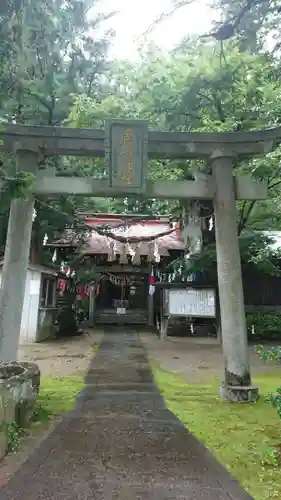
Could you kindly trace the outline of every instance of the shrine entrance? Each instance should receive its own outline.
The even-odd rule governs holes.
[[[281,142],[281,129],[252,132],[204,133],[148,132],[148,123],[141,121],[111,120],[106,123],[105,130],[97,130],[45,127],[36,127],[8,124],[1,128],[0,139],[0,148],[16,155],[17,170],[32,173],[35,181],[25,200],[12,200],[6,244],[1,292],[0,343],[0,360],[17,360],[20,328],[33,220],[34,194],[50,194],[54,195],[71,194],[96,197],[120,197],[137,196],[151,199],[212,200],[214,209],[219,295],[223,351],[225,360],[225,376],[221,388],[221,396],[233,401],[255,401],[258,396],[258,389],[251,386],[241,269],[236,216],[236,200],[250,200],[265,199],[267,195],[267,183],[256,182],[248,175],[233,177],[233,166],[237,158],[267,153]],[[57,177],[55,170],[41,167],[46,158],[57,155],[104,157],[108,173],[107,179],[80,178]],[[205,161],[206,169],[203,175],[194,174],[194,180],[166,181],[149,181],[147,173],[148,159],[200,159]],[[195,252],[200,236],[197,222],[198,216],[191,209],[184,232],[187,253]],[[125,237],[124,244],[133,244],[135,239]]]
[[[124,273],[123,275],[113,274],[107,274],[100,282],[95,301],[95,315],[94,322],[97,324],[115,324],[148,325],[148,293],[147,276],[143,276]]]

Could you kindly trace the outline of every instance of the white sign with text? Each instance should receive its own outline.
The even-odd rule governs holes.
[[[179,290],[173,289],[168,289],[168,314],[172,316],[204,317],[216,317],[215,296],[215,290],[211,289],[199,289],[191,288],[189,289],[183,289]]]

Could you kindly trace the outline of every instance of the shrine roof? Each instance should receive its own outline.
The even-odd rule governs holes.
[[[124,238],[151,238],[157,245],[160,256],[169,256],[169,250],[184,250],[184,244],[181,240],[180,235],[180,227],[178,223],[171,223],[168,217],[150,218],[150,219],[145,216],[133,214],[94,214],[83,217],[86,225],[89,229],[89,232],[87,241],[82,249],[82,253],[91,254],[109,254],[113,246],[115,253],[120,253],[124,243],[116,240],[108,236],[98,234],[93,228],[106,228],[108,231]],[[66,232],[66,237],[47,245],[53,247],[69,247],[77,245],[76,237],[74,232],[70,230]],[[141,255],[148,255],[150,248],[150,242],[142,241],[139,243],[132,243],[133,246],[138,246]]]

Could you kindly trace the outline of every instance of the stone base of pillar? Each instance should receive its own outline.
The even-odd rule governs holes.
[[[234,386],[228,385],[223,381],[220,386],[220,396],[223,400],[227,400],[234,403],[256,403],[259,398],[259,390],[257,387],[249,386]]]

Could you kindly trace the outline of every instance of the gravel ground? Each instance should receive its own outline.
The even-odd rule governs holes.
[[[100,343],[103,336],[103,330],[87,331],[81,336],[69,339],[32,344],[25,344],[20,347],[19,360],[38,363],[41,372],[41,376],[68,376],[74,374],[85,374],[87,371],[94,354],[93,346]],[[0,464],[0,487],[6,483],[27,459],[55,429],[61,421],[61,417],[57,417],[47,426],[43,429],[30,430],[27,435],[23,440],[19,451],[13,454],[7,455]]]
[[[20,347],[19,357],[20,361],[26,361],[35,362],[39,366],[42,376],[54,375],[55,376],[68,376],[74,374],[86,372],[93,355],[93,345],[99,344],[103,335],[103,331],[99,329],[94,331],[88,330],[81,336],[68,339],[31,344],[25,344]]]
[[[80,396],[75,411],[69,413],[12,478],[10,482],[0,490],[1,500],[137,500],[249,500],[253,499],[242,490],[227,472],[168,409],[154,382],[146,351],[135,331],[109,328],[106,333],[86,376],[87,387]]]
[[[140,333],[141,340],[147,351],[148,357],[152,360],[156,361],[163,370],[182,374],[186,383],[196,383],[209,377],[213,377],[222,378],[224,366],[222,351],[221,346],[216,339],[210,338],[204,338],[200,339],[194,338],[182,338],[170,337],[164,341],[160,341],[158,337],[150,333]],[[274,372],[280,369],[280,364],[271,362],[263,362],[255,352],[255,346],[249,346],[249,352],[252,375]]]
[[[173,372],[182,374],[187,383],[199,382],[211,376],[222,378],[223,368],[223,358],[220,345],[215,339],[206,338],[202,339],[190,338],[180,338],[170,337],[162,343],[154,333],[146,332],[140,332],[140,338],[146,350],[149,359],[157,362],[162,369]],[[93,346],[100,343],[104,332],[100,329],[89,331],[82,336],[70,339],[34,344],[21,345],[19,357],[21,361],[28,361],[38,363],[42,376],[67,376],[79,373],[86,373],[90,362],[93,357]],[[6,483],[9,478],[13,475],[29,456],[54,430],[62,419],[56,418],[44,430],[31,432],[24,440],[19,452],[7,456],[0,465],[0,486]],[[252,373],[255,374],[275,371],[281,367],[274,363],[263,363],[254,352],[254,347],[250,346],[249,350],[251,361]]]

